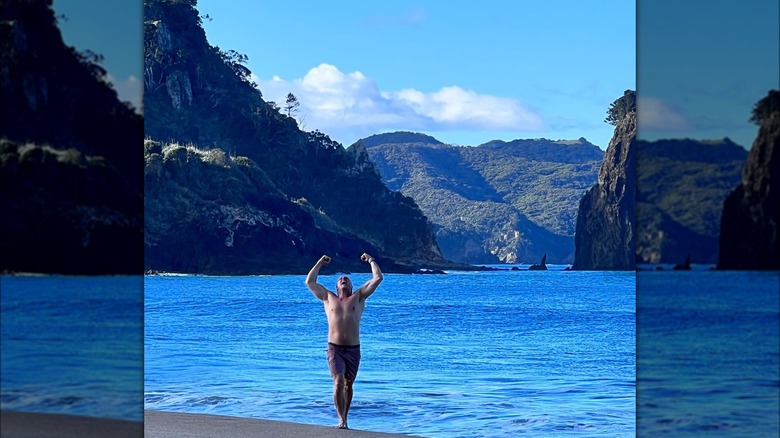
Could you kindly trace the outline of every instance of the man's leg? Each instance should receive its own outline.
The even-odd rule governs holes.
[[[339,423],[337,427],[345,429],[347,428],[347,421],[346,417],[347,407],[345,395],[346,393],[346,382],[344,374],[334,374],[334,392],[333,394],[334,404],[336,408],[339,419]]]
[[[352,400],[353,396],[353,385],[354,381],[345,379],[344,394],[345,403],[344,418],[345,426],[347,423],[347,419]]]
[[[345,357],[345,368],[346,366],[344,394],[345,402],[345,413],[344,417],[346,425],[348,412],[349,412],[353,396],[353,387],[359,367],[361,354],[360,353],[360,346],[349,348],[348,353]]]

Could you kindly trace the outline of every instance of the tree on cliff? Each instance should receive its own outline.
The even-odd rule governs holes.
[[[607,117],[605,118],[605,122],[615,126],[624,118],[626,114],[636,111],[636,94],[634,90],[625,90],[623,96],[611,103],[607,111]]]
[[[217,47],[214,48],[227,66],[243,81],[249,84],[255,88],[257,88],[257,84],[251,79],[252,72],[246,65],[248,62],[248,56],[240,53],[234,50],[223,51]]]
[[[749,121],[759,126],[766,120],[767,120],[772,113],[780,111],[780,91],[776,90],[770,90],[767,96],[758,101],[753,108]]]
[[[296,97],[290,92],[287,96],[284,109],[289,117],[293,117],[297,113],[300,103]]]

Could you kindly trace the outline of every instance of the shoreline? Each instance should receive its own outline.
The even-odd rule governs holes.
[[[207,414],[197,414],[161,411],[144,410],[144,421],[124,420],[61,414],[0,410],[0,436],[20,438],[56,438],[100,438],[104,437],[121,438],[128,437],[167,438],[260,437],[278,438],[287,437],[314,438],[408,438],[414,435],[394,434],[353,429],[342,430],[327,426],[296,423],[281,421]]]

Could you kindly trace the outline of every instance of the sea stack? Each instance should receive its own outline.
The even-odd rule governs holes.
[[[627,89],[623,97],[613,102],[613,108],[622,106],[626,107],[615,121],[616,127],[599,171],[597,183],[586,192],[579,205],[575,235],[575,258],[572,270],[635,270],[636,203],[635,182],[636,115],[635,92]]]
[[[548,269],[546,265],[546,253],[545,253],[542,258],[539,264],[534,264],[529,267],[528,270],[548,270]]]
[[[688,255],[685,260],[682,264],[678,264],[674,266],[673,270],[691,270],[691,257],[692,256]]]
[[[780,270],[780,174],[780,91],[771,90],[768,95],[756,104],[751,119],[760,126],[758,135],[750,151],[743,171],[741,183],[729,194],[724,203],[720,231],[720,252],[717,270]]]

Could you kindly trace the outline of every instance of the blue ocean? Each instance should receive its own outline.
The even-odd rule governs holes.
[[[142,407],[143,363],[143,277],[0,276],[0,296],[2,312],[0,316],[0,334],[2,346],[0,357],[1,384],[0,407],[5,410],[52,413],[141,421],[143,417]]]
[[[362,359],[349,420],[351,428],[433,437],[472,436],[514,436],[520,433],[589,436],[635,436],[635,272],[619,272],[521,271],[453,272],[443,275],[388,275],[368,302],[361,326]],[[304,285],[304,276],[207,277],[203,276],[150,276],[145,278],[145,380],[145,409],[272,419],[329,426],[337,423],[332,400],[332,383],[325,358],[327,324],[322,305]],[[338,275],[321,275],[319,281],[332,290]],[[357,286],[369,278],[368,273],[351,276]]]
[[[700,436],[704,433],[732,437],[764,437],[780,435],[780,303],[780,272],[709,271],[695,268],[691,271],[637,272],[637,376],[637,431],[639,436]]]
[[[634,385],[634,273],[613,272],[451,272],[446,275],[389,275],[369,302],[362,326],[363,357],[349,422],[355,428],[431,436],[508,436],[520,433],[555,435],[587,435],[690,436],[713,432],[719,436],[777,436],[780,392],[778,272],[712,272],[695,267],[693,272],[637,272],[638,316],[636,358],[638,392]],[[303,286],[303,276],[229,277],[166,276],[114,277],[1,276],[2,333],[2,409],[141,420],[141,408],[265,418],[328,425],[335,421],[330,382],[324,357],[326,325],[321,304]],[[145,395],[141,392],[143,353],[146,358]],[[336,275],[319,277],[330,288]],[[142,281],[146,282],[145,310],[141,303]],[[364,273],[352,276],[358,284],[369,277]],[[146,310],[144,351],[142,316]]]

